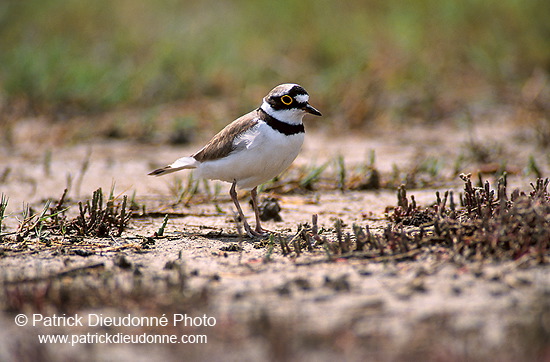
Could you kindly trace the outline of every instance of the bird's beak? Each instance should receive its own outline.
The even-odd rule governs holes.
[[[320,112],[308,103],[307,102],[303,109],[308,113],[318,116],[322,116],[321,112]]]

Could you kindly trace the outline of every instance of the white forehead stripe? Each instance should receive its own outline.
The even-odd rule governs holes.
[[[305,94],[301,94],[296,96],[295,99],[298,103],[303,103],[308,102],[309,98],[309,96]]]

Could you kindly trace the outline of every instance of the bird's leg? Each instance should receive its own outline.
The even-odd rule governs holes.
[[[260,236],[258,233],[251,229],[250,225],[248,223],[239,203],[237,196],[236,187],[236,180],[234,180],[230,189],[230,195],[237,209],[239,216],[243,222],[243,227],[244,225],[245,230],[250,237],[255,237]]]
[[[251,191],[251,198],[256,220],[256,227],[255,231],[261,235],[264,235],[269,232],[261,227],[260,213],[258,205],[257,194],[257,187],[254,187]]]

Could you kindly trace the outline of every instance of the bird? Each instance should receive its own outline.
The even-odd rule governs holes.
[[[159,176],[186,169],[194,169],[194,175],[198,178],[224,181],[231,183],[230,195],[246,233],[252,238],[265,236],[269,232],[261,227],[257,195],[257,187],[275,177],[288,168],[300,152],[304,140],[305,130],[302,120],[306,114],[322,116],[321,112],[309,104],[309,94],[301,85],[289,83],[276,86],[263,98],[260,107],[234,120],[213,137],[204,147],[190,156],[183,157],[168,165],[150,172],[149,175]],[[239,203],[236,188],[249,190],[256,221],[255,230],[249,225]]]

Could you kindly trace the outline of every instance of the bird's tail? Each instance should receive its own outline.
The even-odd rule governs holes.
[[[193,169],[198,166],[198,162],[195,158],[191,157],[184,157],[177,160],[172,164],[155,170],[149,173],[148,175],[159,176],[175,172],[180,170],[187,169]]]

